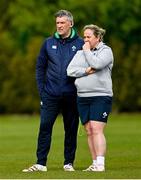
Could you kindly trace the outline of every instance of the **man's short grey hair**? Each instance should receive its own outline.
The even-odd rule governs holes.
[[[71,14],[72,13],[66,10],[59,10],[59,11],[55,13],[55,18],[60,17],[66,16],[71,23],[73,24],[74,23],[73,20],[73,15]]]

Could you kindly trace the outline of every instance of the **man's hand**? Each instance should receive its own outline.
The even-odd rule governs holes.
[[[91,67],[86,68],[86,71],[85,71],[87,75],[93,74],[95,71],[95,69]]]

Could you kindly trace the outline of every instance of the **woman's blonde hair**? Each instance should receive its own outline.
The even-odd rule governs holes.
[[[96,25],[92,24],[84,26],[83,30],[84,32],[87,28],[88,29],[92,30],[94,35],[96,36],[94,37],[99,37],[101,42],[102,40],[103,42],[103,38],[106,32],[106,30]]]

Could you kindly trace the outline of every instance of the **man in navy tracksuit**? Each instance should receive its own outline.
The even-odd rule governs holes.
[[[64,147],[64,167],[63,167],[65,171],[74,171],[73,164],[75,158],[75,154],[77,143],[77,133],[79,120],[78,115],[76,101],[76,89],[74,85],[74,78],[68,77],[66,70],[68,65],[73,57],[77,51],[81,49],[83,44],[83,40],[78,36],[73,26],[73,18],[72,14],[68,11],[64,10],[60,10],[55,14],[57,31],[53,37],[49,37],[43,44],[39,55],[37,60],[36,71],[36,78],[39,91],[41,99],[41,118],[39,134],[38,138],[37,157],[37,164],[34,165],[27,169],[24,169],[23,172],[42,171],[47,171],[46,162],[47,164],[47,157],[50,149],[52,132],[53,125],[61,109],[61,111],[63,118],[65,134]]]

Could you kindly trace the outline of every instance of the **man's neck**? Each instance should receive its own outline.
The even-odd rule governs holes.
[[[61,38],[64,39],[68,38],[71,34],[71,28],[70,31],[67,33],[63,35],[61,35]]]

